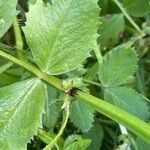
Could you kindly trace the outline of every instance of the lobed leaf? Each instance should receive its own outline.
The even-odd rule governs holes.
[[[97,0],[81,0],[83,1],[75,0],[53,0],[52,5],[48,4],[45,6],[43,5],[42,0],[39,0],[36,4],[31,7],[29,12],[27,15],[27,21],[26,26],[24,30],[28,44],[31,49],[35,62],[37,63],[41,70],[49,74],[61,74],[67,72],[76,68],[88,57],[90,52],[91,52],[92,48],[93,41],[95,41],[97,37],[97,30],[99,23],[99,8],[97,4]]]
[[[43,110],[44,111],[45,89],[43,83],[39,80],[35,78],[31,79],[30,79],[16,83],[0,88],[0,141],[1,149],[8,149],[6,150],[13,149],[17,149],[21,150],[26,149],[27,142],[29,142],[30,138],[32,138],[34,134],[36,134],[37,129],[39,125],[41,118]]]
[[[133,48],[121,46],[120,46],[113,49],[108,53],[104,56],[104,59],[101,65],[100,64],[99,73],[99,78],[102,83],[105,87],[109,87],[116,86],[120,85],[124,83],[132,76],[135,71],[137,67],[137,60],[138,62],[137,56]]]
[[[5,0],[0,0],[0,36],[1,38],[10,27],[14,19],[17,15],[18,13],[16,9],[17,1],[18,0],[11,0],[3,1]]]

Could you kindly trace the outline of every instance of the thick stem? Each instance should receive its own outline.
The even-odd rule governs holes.
[[[109,103],[103,100],[97,98],[93,96],[80,91],[79,91],[77,95],[78,99],[81,101],[85,102],[91,106],[95,110],[101,113],[126,127],[134,133],[138,135],[138,136],[142,138],[149,143],[150,143],[150,125],[146,123],[138,118],[125,111],[120,108]]]

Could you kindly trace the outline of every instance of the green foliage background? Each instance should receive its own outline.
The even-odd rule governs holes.
[[[51,149],[70,150],[124,150],[127,146],[132,150],[150,150],[149,138],[150,134],[149,128],[150,114],[149,102],[150,96],[150,11],[150,7],[149,0],[65,0],[18,0],[7,0],[7,2],[0,0],[0,104],[0,146],[2,150],[22,150],[26,149],[31,150],[47,149],[51,141],[53,144]],[[70,112],[67,119],[66,112]],[[88,93],[97,97],[91,97]],[[59,134],[62,128],[63,132]],[[130,116],[130,114],[138,118]],[[66,126],[63,129],[62,125]],[[59,135],[55,142],[57,135]]]

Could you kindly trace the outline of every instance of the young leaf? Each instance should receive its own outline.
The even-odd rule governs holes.
[[[142,17],[148,14],[149,12],[150,14],[150,7],[149,0],[143,0],[145,1],[139,0],[123,0],[123,2],[124,6],[129,14],[136,17]]]
[[[88,57],[90,52],[92,49],[92,43],[96,40],[97,36],[97,30],[99,23],[99,8],[97,4],[97,0],[81,0],[83,1],[75,0],[66,0],[68,1],[60,0],[53,0],[51,5],[47,4],[47,6],[43,6],[42,0],[39,0],[36,4],[31,7],[29,12],[27,15],[27,21],[26,26],[24,30],[26,36],[27,42],[32,51],[33,56],[35,61],[42,70],[48,74],[61,74],[67,72],[76,68]]]
[[[80,102],[76,100],[77,101],[72,102],[72,104],[70,110],[70,118],[74,125],[80,129],[81,129],[82,132],[86,132],[89,131],[92,126],[92,124],[94,120],[93,118],[94,116],[93,112],[94,112],[89,106],[82,102]]]
[[[108,53],[104,56],[104,60],[102,64],[100,65],[99,72],[99,76],[100,80],[104,86],[108,87],[120,85],[126,82],[133,74],[137,67],[137,56],[133,48],[121,46],[120,46],[113,49]]]
[[[20,150],[26,149],[27,142],[31,139],[36,132],[39,125],[42,114],[44,110],[45,92],[45,88],[42,82],[35,78],[34,79],[30,79],[13,84],[0,88],[0,119],[0,141],[1,149],[12,149],[22,149]]]
[[[5,0],[0,0],[0,37],[2,37],[9,28],[11,25],[15,17],[17,16],[18,12],[16,10],[17,0],[11,0],[3,1]]]
[[[136,91],[130,88],[124,87],[113,87],[115,88],[111,88],[105,89],[104,96],[105,94],[105,99],[114,104],[118,106],[128,112],[131,113],[141,119],[147,121],[149,117],[149,109],[148,107],[146,98],[137,93]]]
[[[66,147],[64,150],[86,150],[89,145],[90,145],[91,141],[92,140],[86,139],[82,139],[80,140],[75,142]]]
[[[118,43],[118,41],[125,28],[125,23],[124,19],[123,14],[115,14],[111,16],[102,17],[101,19],[102,23],[99,30],[100,36],[98,39],[99,43],[100,43],[101,47],[111,47]]]

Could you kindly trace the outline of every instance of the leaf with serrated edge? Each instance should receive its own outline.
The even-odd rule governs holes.
[[[1,38],[10,27],[15,17],[17,16],[18,12],[16,10],[17,0],[5,0],[7,1],[3,0],[0,0],[0,36]]]
[[[131,113],[141,119],[147,121],[149,117],[149,109],[147,103],[147,99],[143,96],[142,96],[134,90],[130,88],[126,87],[118,87],[120,86],[112,88],[105,89],[104,96],[105,94],[105,99],[114,104],[127,111],[127,112]]]
[[[70,110],[70,118],[74,125],[80,129],[81,129],[82,132],[87,132],[91,129],[93,121],[94,121],[93,116],[94,118],[94,113],[93,115],[94,112],[88,105],[82,102],[80,102],[76,100],[77,101],[72,102],[72,104]]]
[[[40,123],[42,115],[42,113],[44,110],[45,92],[45,88],[42,82],[36,78],[32,78],[27,80],[16,83],[0,88],[0,139],[0,143],[1,149],[14,150],[18,150],[16,149],[22,150],[26,149],[27,142],[31,139],[36,132]]]
[[[127,48],[123,46],[119,46],[113,49],[104,56],[104,59],[101,65],[100,64],[99,72],[99,76],[100,80],[105,87],[110,87],[120,85],[126,82],[133,74],[137,68],[137,64],[138,58],[137,60],[137,55],[133,48],[127,47]]]
[[[123,14],[115,14],[111,16],[106,16],[101,18],[102,23],[99,30],[100,37],[98,39],[99,44],[100,42],[101,47],[111,47],[118,43],[118,41],[120,37],[119,37],[123,32],[125,28],[125,23],[124,19]]]
[[[52,0],[52,6],[49,4],[46,6],[43,5],[42,0],[39,0],[36,4],[30,7],[30,11],[27,15],[27,21],[26,26],[24,30],[28,44],[31,49],[35,62],[37,63],[41,70],[49,74],[61,74],[67,72],[76,68],[86,59],[93,48],[93,43],[98,37],[97,31],[99,23],[99,8],[97,4],[97,0],[66,0],[68,1],[62,0]]]

